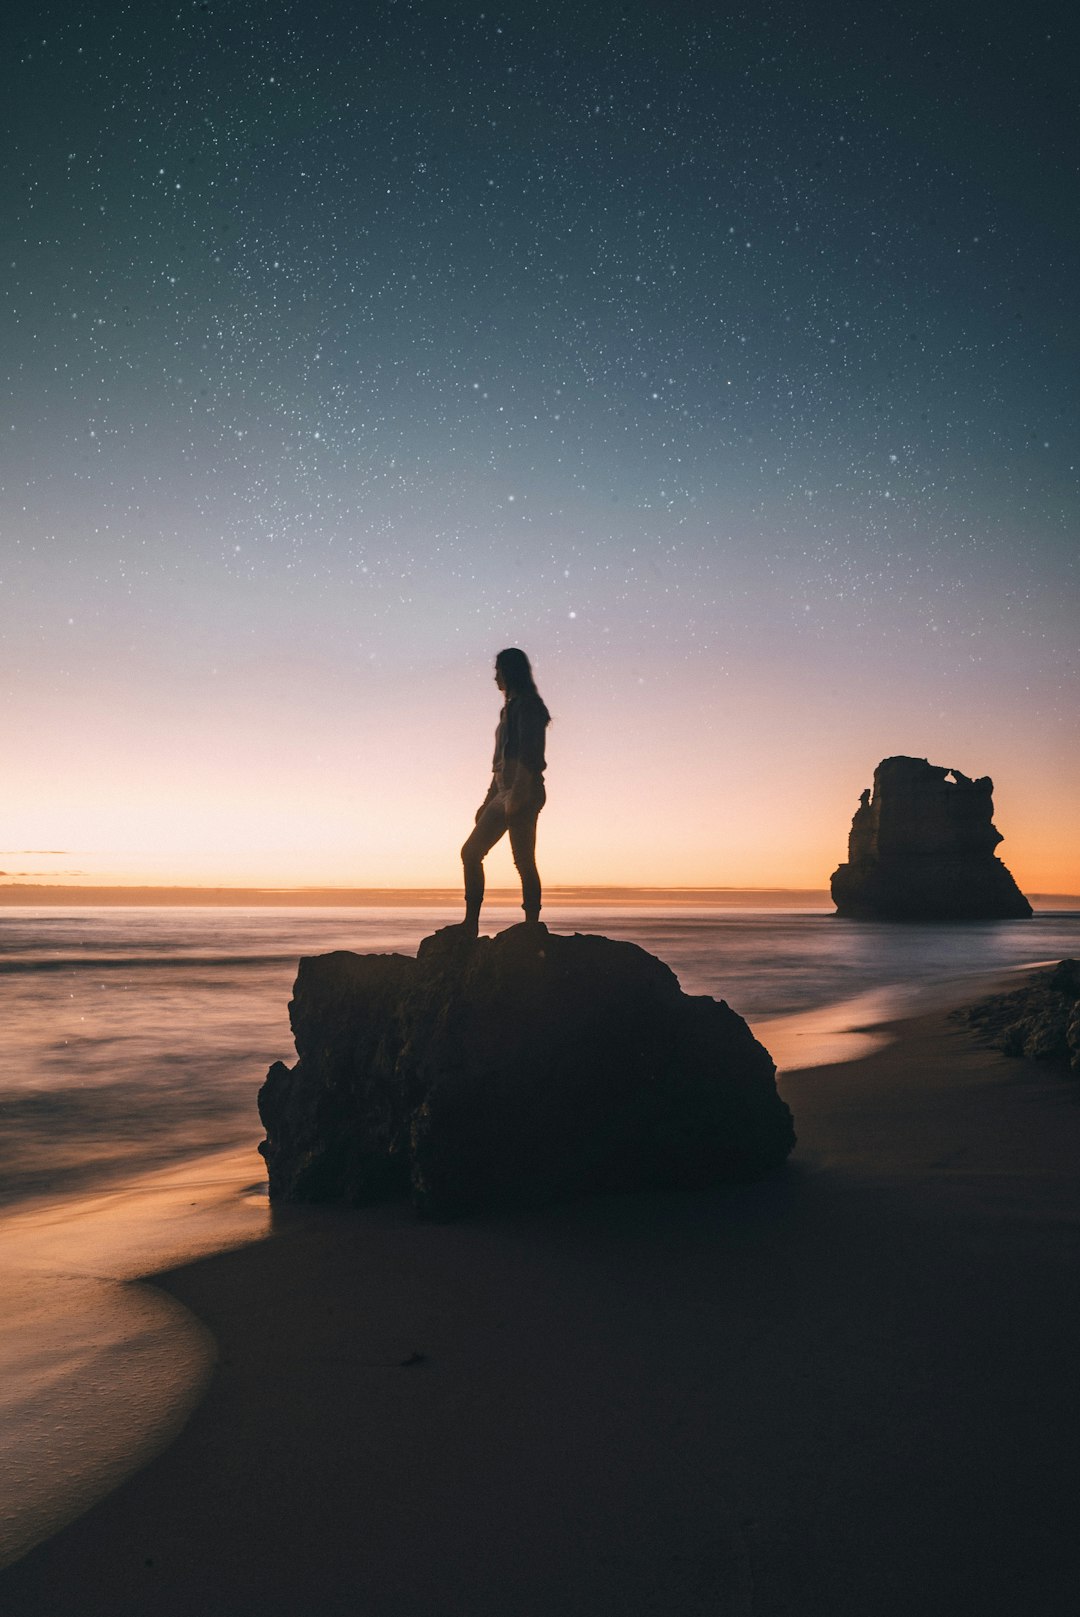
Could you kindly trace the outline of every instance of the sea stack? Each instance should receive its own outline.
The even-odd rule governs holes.
[[[502,1206],[542,1204],[591,1191],[691,1188],[751,1179],[783,1163],[795,1143],[791,1114],[776,1091],[774,1063],[742,1019],[723,1001],[685,995],[669,967],[636,945],[599,936],[550,934],[543,925],[520,925],[491,938],[469,938],[453,927],[424,940],[416,958],[338,952],[301,961],[289,1013],[299,1059],[293,1068],[275,1062],[259,1095],[271,1199],[362,1204],[408,1193],[419,1211],[440,1218]]]
[[[874,772],[873,788],[863,792],[850,832],[848,860],[831,875],[831,893],[839,916],[857,919],[939,921],[1029,918],[1033,911],[1008,870],[993,852],[1003,838],[993,824],[992,781],[986,776],[973,780],[957,769],[932,765],[925,759],[897,756],[884,759]]]

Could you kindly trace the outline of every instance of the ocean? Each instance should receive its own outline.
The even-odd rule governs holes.
[[[457,917],[457,910],[413,908],[7,908],[0,911],[0,1290],[0,1568],[90,1506],[170,1442],[209,1382],[216,1352],[205,1327],[160,1286],[130,1283],[267,1236],[273,1226],[258,1145],[257,1090],[271,1061],[293,1057],[287,1010],[298,958],[336,948],[414,953],[422,937]],[[552,930],[598,932],[636,942],[671,964],[686,991],[723,997],[748,1020],[783,1072],[861,1055],[884,1037],[866,1029],[924,1006],[974,997],[987,976],[1080,952],[1080,913],[1041,913],[1028,922],[923,927],[844,923],[827,911],[610,905],[548,910]],[[497,903],[484,911],[487,931],[514,923],[521,912]]]
[[[251,1147],[253,1179],[260,1177],[256,1093],[271,1061],[294,1059],[287,1009],[298,958],[335,949],[413,954],[423,936],[457,918],[457,910],[378,907],[349,909],[101,908],[0,910],[0,1204],[107,1186],[132,1175],[228,1148]],[[1030,921],[927,926],[845,922],[825,910],[631,908],[552,909],[545,917],[554,931],[594,931],[636,942],[671,965],[686,992],[724,998],[747,1019],[783,1069],[863,1053],[868,1025],[962,991],[965,980],[1080,953],[1080,912],[1043,912]],[[488,931],[514,923],[519,912],[494,906],[484,914]]]

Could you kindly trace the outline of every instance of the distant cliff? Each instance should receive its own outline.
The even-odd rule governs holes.
[[[790,1112],[776,1092],[774,1063],[743,1020],[722,1001],[684,995],[669,967],[635,945],[598,936],[549,934],[544,927],[515,926],[493,938],[468,939],[452,928],[423,941],[417,958],[334,953],[301,961],[290,1012],[299,1060],[292,1069],[276,1062],[258,1096],[272,1199],[364,1203],[408,1191],[421,1212],[443,1217],[490,1206],[538,1204],[592,1190],[696,1187],[757,1176],[783,1163],[795,1140]]]
[[[848,860],[831,875],[831,891],[839,915],[859,919],[932,920],[1004,919],[1031,917],[1032,908],[994,851],[1003,838],[993,825],[992,782],[988,776],[973,780],[956,769],[931,765],[924,759],[897,756],[883,760],[875,770],[873,788],[864,791],[850,830]]]

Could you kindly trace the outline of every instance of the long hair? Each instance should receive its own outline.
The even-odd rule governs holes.
[[[508,697],[526,695],[534,697],[543,709],[545,725],[550,722],[550,714],[536,687],[529,659],[522,650],[512,647],[501,651],[496,655],[495,666],[501,676]]]

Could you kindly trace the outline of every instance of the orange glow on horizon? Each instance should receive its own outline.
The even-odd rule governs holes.
[[[0,820],[0,880],[101,884],[263,887],[458,888],[459,849],[486,788],[498,701],[484,665],[464,664],[453,673],[384,690],[379,704],[356,703],[349,717],[317,703],[193,714],[173,713],[159,733],[132,734],[130,723],[102,716],[88,693],[67,718],[64,748],[25,718]],[[1037,736],[1016,731],[1006,748],[992,725],[962,714],[959,726],[856,718],[855,706],[821,731],[790,713],[790,690],[759,687],[737,701],[730,688],[688,688],[603,690],[566,678],[565,689],[550,677],[542,687],[556,717],[549,736],[548,802],[539,823],[538,856],[546,885],[823,888],[845,854],[850,819],[881,755],[904,751],[995,778],[995,822],[1004,835],[1000,854],[1025,892],[1080,893],[1080,763]],[[504,842],[487,859],[489,884],[512,888],[516,877]]]

